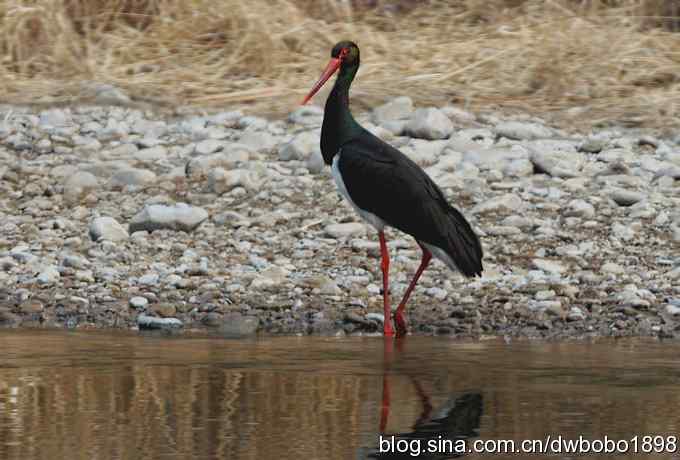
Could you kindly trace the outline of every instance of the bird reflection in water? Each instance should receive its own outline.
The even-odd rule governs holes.
[[[478,436],[483,404],[483,399],[480,393],[471,392],[453,396],[440,406],[434,408],[428,395],[415,375],[408,376],[421,401],[422,411],[415,423],[411,432],[397,433],[386,433],[385,429],[388,421],[391,407],[390,380],[390,369],[403,351],[406,338],[384,339],[384,364],[382,402],[378,441],[378,448],[368,454],[368,458],[389,459],[415,458],[437,460],[455,458],[463,455],[458,449],[465,440]]]

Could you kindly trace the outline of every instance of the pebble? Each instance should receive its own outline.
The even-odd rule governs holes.
[[[630,206],[635,204],[639,202],[644,199],[644,194],[634,191],[616,188],[608,192],[611,198],[620,206]]]
[[[148,299],[144,297],[139,296],[135,296],[130,298],[129,303],[131,307],[138,309],[144,309],[149,303]]]
[[[604,264],[603,264],[601,268],[601,271],[605,273],[616,274],[621,274],[625,273],[625,268],[618,264],[612,262],[608,262]]]
[[[453,125],[451,121],[441,110],[434,108],[426,108],[416,110],[404,128],[404,132],[412,137],[431,140],[441,139],[445,139],[449,137],[453,131]]]
[[[182,328],[183,324],[179,319],[175,318],[161,318],[149,316],[150,315],[140,314],[137,318],[137,324],[140,330],[168,330]]]
[[[258,318],[250,316],[245,316],[239,313],[230,313],[225,315],[222,322],[219,327],[219,331],[224,337],[237,338],[249,336],[255,334],[259,327],[259,322]]]
[[[413,111],[413,102],[411,98],[406,96],[400,96],[382,105],[375,108],[372,113],[373,122],[379,125],[383,125],[388,122],[399,120],[405,120],[409,118]]]
[[[98,217],[92,220],[89,227],[89,232],[90,238],[94,241],[107,240],[116,242],[119,241],[123,241],[128,239],[129,235],[126,229],[117,222],[113,217]]]
[[[0,184],[0,306],[0,322],[10,326],[44,320],[69,327],[94,326],[136,327],[139,313],[158,320],[174,319],[192,327],[211,327],[215,333],[240,336],[262,331],[289,334],[379,331],[382,307],[380,253],[375,232],[341,202],[318,146],[323,109],[312,105],[298,108],[287,118],[272,120],[230,112],[167,117],[129,107],[14,108],[8,118],[6,106],[0,108]],[[642,334],[680,337],[668,306],[680,309],[680,263],[674,247],[680,240],[677,183],[680,158],[677,141],[623,128],[566,133],[524,115],[505,119],[502,113],[473,114],[457,107],[415,108],[410,98],[395,99],[369,113],[355,113],[366,129],[395,146],[425,168],[449,201],[465,215],[481,238],[485,253],[483,278],[466,279],[435,261],[415,291],[429,300],[430,307],[408,310],[412,332],[439,331],[473,337],[490,334],[552,338]],[[397,299],[409,282],[421,255],[416,243],[395,229],[386,229],[391,258],[392,299]],[[345,311],[354,314],[356,322],[343,322]]]
[[[320,142],[319,133],[316,131],[306,131],[297,135],[289,142],[281,146],[278,151],[278,156],[280,161],[303,160],[310,156],[313,151],[320,148]]]
[[[329,225],[324,228],[324,232],[327,236],[338,239],[362,236],[366,235],[366,228],[364,224],[352,222],[353,223],[349,223],[333,224]]]
[[[305,126],[321,126],[323,118],[323,109],[320,107],[312,105],[305,105],[294,110],[288,117],[289,122]]]
[[[42,270],[36,278],[38,283],[44,285],[49,285],[57,283],[60,279],[60,274],[57,268],[53,266],[48,266]]]
[[[560,274],[564,273],[567,269],[563,264],[557,261],[542,259],[532,259],[532,266],[537,269],[543,271],[547,273],[556,274]]]
[[[528,140],[548,138],[552,136],[552,132],[548,127],[534,123],[511,121],[500,122],[495,128],[496,135],[516,140]]]
[[[195,145],[194,150],[195,154],[200,155],[208,155],[222,150],[228,145],[224,142],[219,140],[211,139],[206,139],[199,142]]]
[[[152,183],[156,180],[156,174],[149,170],[133,168],[126,168],[113,173],[108,184],[110,188],[122,188],[128,186],[141,186]]]
[[[524,207],[524,203],[520,197],[512,193],[508,193],[503,195],[486,200],[472,208],[471,212],[474,214],[483,214],[501,211],[519,211]]]
[[[199,207],[191,206],[185,203],[177,203],[171,206],[163,205],[148,205],[132,218],[129,225],[129,232],[132,233],[139,231],[144,231],[151,232],[164,229],[179,231],[190,232],[194,230],[204,221],[210,216],[205,209]]]

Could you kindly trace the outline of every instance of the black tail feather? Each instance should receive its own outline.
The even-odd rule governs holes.
[[[483,252],[481,244],[479,239],[469,223],[459,211],[453,207],[449,205],[447,211],[447,215],[448,221],[445,227],[443,238],[447,245],[443,248],[452,259],[461,273],[468,277],[477,276],[481,276],[483,268],[482,264]]]

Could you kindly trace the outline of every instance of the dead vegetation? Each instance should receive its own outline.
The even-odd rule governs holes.
[[[494,107],[524,110],[573,123],[622,123],[630,125],[675,125],[680,114],[680,2],[673,0],[463,0],[452,1],[366,0],[255,0],[244,2],[233,0],[6,0],[0,4],[0,99],[15,103],[68,103],[82,98],[84,85],[93,80],[122,87],[133,99],[172,106],[239,107],[258,113],[284,113],[293,109],[324,67],[331,46],[340,39],[354,39],[362,49],[363,67],[354,90],[354,103],[367,107],[395,95],[409,94],[420,104],[458,103],[475,109]]]

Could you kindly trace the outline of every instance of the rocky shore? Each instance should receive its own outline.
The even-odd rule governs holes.
[[[201,331],[243,337],[256,332],[318,334],[369,333],[382,329],[378,238],[339,196],[317,147],[323,110],[314,106],[299,108],[284,120],[269,120],[236,112],[171,117],[121,106],[38,109],[0,105],[0,325],[4,327],[107,328]],[[663,133],[613,128],[577,134],[554,128],[531,116],[506,117],[497,113],[473,114],[457,107],[415,108],[409,98],[399,98],[357,117],[372,132],[394,145],[424,167],[479,232],[485,250],[484,277],[468,281],[436,261],[423,276],[407,309],[412,333],[479,337],[488,335],[556,338],[634,335],[680,337],[680,131]],[[419,248],[409,237],[389,229],[393,298],[398,300],[419,263]]]

